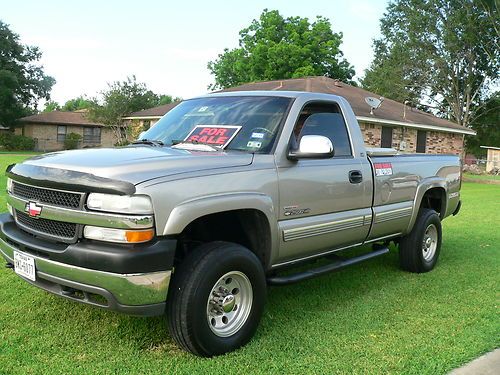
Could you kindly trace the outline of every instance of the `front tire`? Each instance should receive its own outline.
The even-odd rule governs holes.
[[[407,271],[417,273],[422,273],[431,271],[435,267],[440,253],[442,237],[442,230],[440,218],[434,210],[424,208],[420,210],[413,228],[409,234],[401,238],[399,245],[399,256],[401,268]]]
[[[175,270],[167,302],[167,316],[170,333],[179,346],[196,355],[209,357],[232,351],[244,345],[253,337],[263,312],[266,295],[266,282],[263,268],[257,256],[241,245],[224,242],[211,242],[198,247],[191,252]]]

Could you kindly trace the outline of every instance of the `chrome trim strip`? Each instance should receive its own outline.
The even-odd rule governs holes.
[[[356,217],[319,224],[289,229],[283,231],[283,241],[289,241],[306,238],[314,236],[321,235],[343,230],[353,229],[365,225],[365,215]]]
[[[145,229],[153,227],[154,219],[152,215],[124,215],[87,211],[75,210],[43,204],[42,204],[43,208],[40,218],[78,224],[120,229]],[[11,195],[7,195],[7,202],[15,209],[24,213],[26,205],[29,201]]]
[[[366,244],[374,242],[388,239],[393,238],[395,238],[400,236],[403,234],[400,232],[392,234],[388,235],[387,235],[373,239],[365,241],[363,244]]]
[[[102,288],[110,292],[116,299],[120,303],[126,305],[145,305],[165,302],[169,285],[171,274],[171,270],[158,272],[134,274],[119,274],[83,268],[52,261],[30,254],[26,254],[35,259],[36,277],[44,280],[44,276],[48,274],[47,281],[52,276],[65,280]],[[9,244],[0,238],[0,253],[7,262],[13,264],[13,255],[14,251],[22,252]]]
[[[400,219],[411,215],[413,209],[410,205],[409,207],[406,207],[388,211],[380,212],[375,214],[375,223],[379,223],[392,220]]]

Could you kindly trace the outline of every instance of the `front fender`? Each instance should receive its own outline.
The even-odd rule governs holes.
[[[201,217],[211,214],[241,209],[256,209],[264,213],[272,227],[272,223],[276,223],[276,218],[274,206],[272,199],[268,196],[264,194],[254,193],[231,193],[229,194],[221,194],[202,197],[186,201],[176,207],[171,211],[163,231],[163,235],[173,235],[181,233],[191,222]]]

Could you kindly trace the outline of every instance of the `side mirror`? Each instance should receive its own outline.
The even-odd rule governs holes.
[[[304,158],[313,159],[325,159],[330,158],[334,156],[334,150],[333,145],[329,138],[324,136],[316,135],[304,135],[300,140],[298,150],[290,150],[288,154],[288,159],[292,160],[296,160]]]

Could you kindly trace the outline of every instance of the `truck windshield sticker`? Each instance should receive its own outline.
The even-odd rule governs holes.
[[[393,174],[392,165],[391,163],[374,163],[375,175],[378,176],[388,176]]]
[[[258,133],[254,132],[253,134],[252,132],[251,138],[263,139],[264,137],[264,133]]]
[[[242,126],[211,125],[197,125],[187,136],[184,140],[185,142],[200,143],[225,148],[237,134]]]
[[[252,148],[260,148],[262,146],[262,142],[254,141],[250,141],[247,143],[247,147]]]

